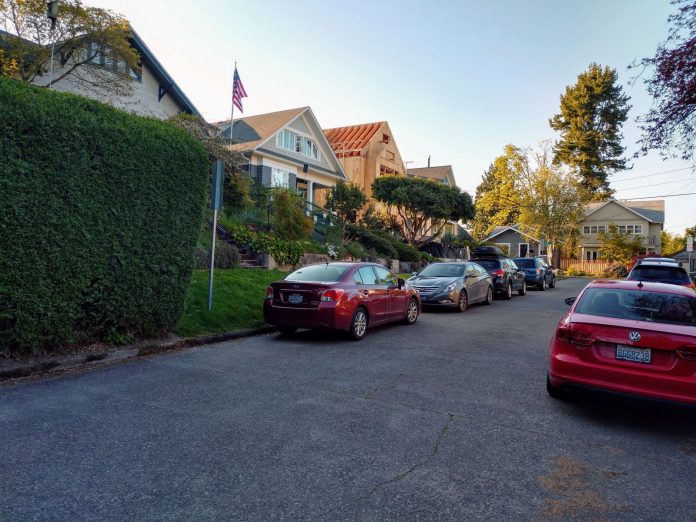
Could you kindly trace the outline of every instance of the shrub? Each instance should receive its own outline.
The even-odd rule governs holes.
[[[181,313],[194,262],[194,253],[203,218],[211,170],[204,149],[192,136],[168,123],[131,115],[87,98],[38,88],[13,80],[0,78],[0,283],[0,350],[12,354],[48,351],[67,344],[96,341],[124,341],[132,335],[148,335],[175,325]]]
[[[227,222],[223,226],[228,230],[238,245],[248,246],[253,252],[271,254],[279,264],[286,264],[297,265],[307,246],[308,241],[292,241],[282,239],[272,234],[261,232],[256,232],[246,227]]]
[[[215,257],[215,268],[220,269],[228,269],[237,268],[241,263],[241,256],[237,247],[221,240],[216,240]],[[198,243],[196,253],[196,268],[206,270],[210,269],[210,246],[204,246]]]
[[[602,276],[609,278],[624,278],[628,275],[628,271],[625,265],[616,263],[611,265],[603,272]]]
[[[352,241],[345,245],[345,249],[354,259],[359,260],[365,259],[367,256],[366,250],[364,248],[361,244],[355,241]]]
[[[375,251],[378,256],[396,259],[398,257],[398,253],[392,241],[387,232],[375,230],[371,230],[359,227],[353,227],[355,237],[366,249]]]
[[[312,219],[305,212],[304,202],[300,196],[292,193],[287,189],[274,189],[272,194],[271,217],[272,228],[276,236],[284,240],[293,241],[307,239],[314,226]]]

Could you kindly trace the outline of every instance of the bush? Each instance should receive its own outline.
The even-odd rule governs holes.
[[[222,224],[230,233],[236,243],[243,246],[247,246],[254,252],[271,254],[279,264],[286,264],[297,265],[307,246],[308,241],[294,241],[282,239],[272,234],[261,232],[256,232],[246,227],[237,225],[228,221]]]
[[[98,341],[124,341],[131,336],[148,335],[175,325],[181,314],[194,263],[194,253],[203,218],[211,170],[205,152],[195,138],[166,122],[134,116],[86,98],[31,86],[14,80],[0,78],[0,293],[0,349],[7,354],[43,353],[67,344]]]
[[[368,256],[363,246],[359,243],[355,241],[352,241],[345,245],[345,249],[354,259],[359,260],[365,259]]]
[[[300,196],[292,193],[287,189],[273,189],[272,195],[271,216],[271,222],[274,233],[281,239],[289,241],[306,240],[314,227],[313,221],[305,212],[304,202]]]
[[[389,233],[383,231],[366,229],[361,227],[353,226],[352,231],[357,241],[363,245],[368,250],[373,250],[378,256],[396,259],[398,258],[398,253],[391,238]]]
[[[624,278],[628,276],[628,271],[625,265],[616,263],[618,264],[613,264],[608,267],[602,274],[603,277],[610,278]]]
[[[228,269],[237,268],[241,263],[241,257],[237,247],[221,240],[216,240],[215,259],[215,268],[220,269]],[[210,246],[205,246],[198,243],[196,253],[196,269],[203,270],[208,270],[210,267]]]

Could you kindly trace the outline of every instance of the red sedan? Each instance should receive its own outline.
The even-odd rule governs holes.
[[[567,388],[578,387],[597,388],[615,392],[696,405],[696,292],[689,288],[660,283],[643,283],[635,281],[607,281],[599,280],[589,284],[576,299],[570,298],[565,301],[573,307],[560,322],[550,344],[547,389],[551,397],[562,398]]]
[[[290,274],[283,280],[272,283],[268,288],[264,306],[264,316],[266,323],[277,326],[281,333],[289,334],[300,328],[346,330],[354,340],[362,340],[368,327],[389,322],[401,321],[407,324],[414,324],[420,314],[421,304],[418,292],[381,265],[370,263],[329,263],[303,267]]]

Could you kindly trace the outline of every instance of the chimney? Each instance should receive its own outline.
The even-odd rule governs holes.
[[[427,166],[429,169],[431,162],[431,157],[430,155],[428,157]]]

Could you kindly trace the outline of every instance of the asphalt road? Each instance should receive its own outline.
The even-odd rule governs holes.
[[[557,402],[545,394],[545,370],[548,341],[556,323],[566,310],[563,298],[576,294],[585,282],[566,279],[556,289],[471,308],[462,315],[440,311],[423,314],[415,326],[396,325],[370,331],[361,344],[336,336],[307,332],[290,339],[272,335],[198,348],[89,372],[0,388],[0,520],[414,520],[696,520],[696,413],[690,410],[582,393],[569,402]]]

